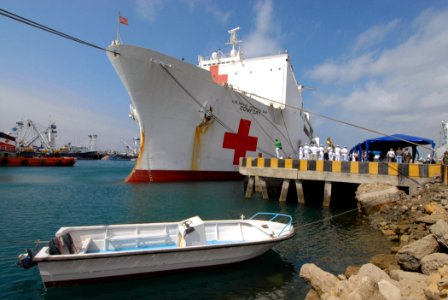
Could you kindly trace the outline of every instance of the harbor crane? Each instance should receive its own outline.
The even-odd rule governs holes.
[[[12,134],[16,139],[16,147],[21,151],[22,151],[33,146],[39,147],[47,151],[51,151],[55,150],[56,146],[55,139],[57,135],[57,127],[54,122],[50,123],[48,127],[42,129],[42,127],[37,125],[36,123],[29,119],[25,121],[21,120],[16,122],[16,126],[12,130]]]

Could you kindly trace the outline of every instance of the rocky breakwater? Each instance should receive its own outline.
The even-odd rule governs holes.
[[[360,185],[357,192],[358,209],[367,222],[382,232],[385,237],[396,242],[395,246],[373,257],[370,262],[360,266],[348,266],[344,274],[334,275],[329,273],[310,263],[303,265],[300,271],[300,276],[312,286],[305,299],[385,299],[389,300],[402,299],[448,299],[448,186],[438,183],[428,183],[423,187],[419,188],[415,194],[410,196],[394,187],[381,184],[372,184]]]

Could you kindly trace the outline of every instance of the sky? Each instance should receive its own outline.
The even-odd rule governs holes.
[[[287,50],[294,68],[296,79],[307,88],[303,94],[305,109],[310,111],[314,134],[323,141],[330,136],[336,144],[351,147],[363,140],[379,136],[378,132],[388,134],[400,133],[433,139],[438,146],[441,142],[441,121],[448,120],[448,0],[421,1],[387,0],[370,1],[357,0],[324,1],[316,0],[278,1],[262,0],[232,1],[178,0],[89,0],[67,1],[2,0],[0,8],[102,47],[108,46],[117,35],[117,21],[119,13],[128,19],[128,26],[119,26],[122,43],[144,46],[197,65],[197,55],[208,56],[218,49],[227,50],[228,30],[238,26],[242,49],[246,57],[275,54]],[[44,128],[53,122],[58,126],[57,146],[68,144],[87,145],[89,134],[98,134],[97,146],[99,150],[124,150],[123,141],[130,143],[139,133],[137,124],[128,117],[130,100],[127,93],[104,52],[42,31],[0,15],[0,113],[0,131],[9,132],[18,120],[30,119]],[[320,115],[336,119],[356,126],[328,120]]]

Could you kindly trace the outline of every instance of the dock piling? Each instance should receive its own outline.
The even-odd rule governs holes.
[[[324,188],[324,192],[323,207],[328,207],[330,206],[331,196],[332,182],[326,181],[325,180]]]
[[[253,176],[249,176],[247,185],[245,195],[246,198],[251,198],[253,193],[254,185],[254,178]]]
[[[305,204],[305,201],[303,188],[302,181],[300,180],[295,180],[297,196],[298,200],[298,203],[303,204]]]
[[[288,179],[284,179],[282,185],[281,192],[279,200],[280,202],[284,202],[286,201],[287,193],[288,193],[290,180]]]

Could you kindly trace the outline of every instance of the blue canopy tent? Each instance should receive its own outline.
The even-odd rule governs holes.
[[[393,134],[395,135],[378,137],[379,138],[368,139],[358,144],[351,149],[349,153],[358,152],[360,158],[362,155],[362,151],[366,150],[367,153],[373,153],[373,151],[377,151],[385,153],[391,148],[396,150],[399,146],[402,149],[408,147],[412,147],[412,159],[414,162],[417,151],[416,150],[417,145],[426,145],[430,144],[432,149],[434,149],[435,145],[434,141],[430,139],[420,137],[412,136],[401,134]]]

